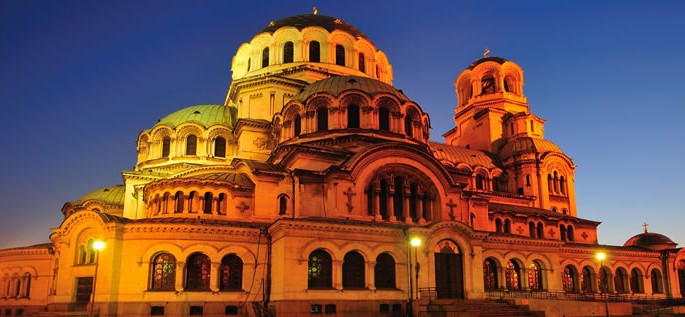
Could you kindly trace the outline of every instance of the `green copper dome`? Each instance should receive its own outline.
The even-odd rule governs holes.
[[[106,204],[123,205],[124,203],[124,194],[125,190],[124,185],[117,185],[98,189],[87,194],[83,196],[73,203],[76,205],[83,203],[90,200],[94,200],[99,201]]]
[[[188,122],[196,123],[206,128],[218,124],[222,124],[231,127],[235,124],[236,118],[235,108],[222,105],[211,104],[209,105],[199,105],[187,107],[170,114],[158,121],[154,126],[164,125],[175,128],[181,124]]]

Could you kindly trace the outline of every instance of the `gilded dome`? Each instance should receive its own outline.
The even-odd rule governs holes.
[[[299,30],[312,26],[317,26],[325,29],[329,32],[333,32],[335,30],[340,30],[350,34],[357,38],[363,38],[370,41],[368,37],[358,29],[352,25],[337,18],[323,15],[313,14],[303,14],[301,15],[297,15],[291,16],[270,22],[268,26],[261,30],[259,33],[272,33],[280,28],[289,26],[297,28]]]
[[[207,105],[198,105],[187,107],[172,113],[161,119],[154,125],[157,126],[163,125],[175,128],[181,124],[188,122],[196,123],[206,128],[218,124],[222,124],[231,127],[233,126],[236,120],[235,108],[216,104],[211,104]]]
[[[563,153],[559,147],[551,141],[539,138],[525,137],[521,137],[508,142],[500,149],[499,154],[502,160],[521,154],[532,153],[537,153],[554,152]]]
[[[292,97],[292,100],[297,100],[303,102],[309,97],[318,93],[327,93],[336,97],[343,92],[349,90],[359,90],[373,97],[377,94],[382,93],[387,93],[393,95],[403,101],[409,100],[403,93],[390,85],[375,79],[357,76],[335,76],[330,78],[319,80],[307,86],[298,94]]]
[[[634,236],[627,240],[624,244],[624,246],[629,247],[637,247],[649,249],[654,251],[658,251],[675,248],[677,244],[670,239],[666,236],[658,233],[649,232],[645,232]]]

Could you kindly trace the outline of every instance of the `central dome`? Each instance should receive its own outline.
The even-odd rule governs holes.
[[[337,18],[323,15],[313,14],[303,14],[301,15],[297,15],[291,16],[270,22],[268,26],[260,31],[259,33],[267,32],[271,34],[282,27],[291,26],[296,28],[300,31],[306,27],[315,26],[321,27],[325,29],[329,32],[333,32],[335,30],[342,30],[352,35],[356,38],[363,38],[369,41],[371,40],[362,32],[354,26]]]

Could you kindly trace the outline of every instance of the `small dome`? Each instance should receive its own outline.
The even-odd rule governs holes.
[[[402,100],[409,100],[402,92],[385,83],[375,79],[357,76],[335,76],[333,77],[317,81],[306,87],[298,94],[292,97],[292,100],[297,100],[303,102],[309,97],[318,93],[329,93],[336,97],[342,92],[353,89],[362,91],[372,96],[373,96],[379,93],[386,93],[391,94]]]
[[[649,232],[645,232],[634,236],[629,239],[625,242],[624,246],[629,247],[637,247],[658,251],[675,248],[677,244],[670,239],[666,236],[658,233]]]
[[[154,126],[165,125],[174,128],[183,123],[190,122],[199,124],[206,128],[218,124],[223,124],[232,127],[236,121],[235,108],[222,105],[212,104],[208,105],[199,105],[187,107],[172,113],[161,119]]]
[[[470,64],[467,68],[467,69],[472,70],[477,66],[485,62],[491,61],[499,63],[500,65],[503,64],[509,60],[500,57],[496,57],[492,56],[494,57],[485,57],[477,60]]]
[[[543,139],[528,137],[521,137],[506,143],[499,152],[501,159],[504,160],[513,156],[528,153],[537,153],[554,152],[563,153],[559,147],[551,141]]]
[[[259,33],[272,33],[282,27],[294,27],[300,30],[307,27],[314,26],[321,27],[332,33],[335,30],[339,30],[347,32],[356,38],[364,38],[370,42],[370,39],[358,29],[352,25],[337,18],[323,15],[307,14],[297,15],[284,18],[269,23],[267,27],[261,30]]]
[[[124,194],[125,190],[124,185],[117,185],[98,189],[87,194],[83,196],[77,200],[72,203],[75,205],[79,205],[87,201],[91,200],[95,200],[108,205],[124,205]]]

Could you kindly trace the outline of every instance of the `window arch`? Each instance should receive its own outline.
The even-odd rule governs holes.
[[[618,293],[629,293],[627,280],[628,279],[627,272],[622,268],[618,268],[614,277],[614,283],[615,291]]]
[[[510,234],[511,232],[511,221],[509,219],[505,219],[504,224],[504,233],[506,233]]]
[[[491,74],[486,74],[481,80],[481,88],[482,94],[490,94],[495,93],[495,80],[493,75]]]
[[[167,136],[163,138],[162,143],[162,150],[161,157],[168,157],[170,153],[170,137]]]
[[[495,220],[496,232],[503,232],[502,220],[498,218],[498,219]]]
[[[188,211],[191,213],[193,213],[197,211],[195,208],[196,208],[198,199],[198,193],[195,191],[191,191],[188,198]]]
[[[186,155],[196,155],[197,149],[197,136],[196,136],[192,134],[187,136],[186,141]]]
[[[344,255],[342,276],[343,280],[343,288],[359,289],[365,287],[365,266],[364,259],[361,254],[355,251],[351,251]]]
[[[31,280],[31,276],[32,277],[30,273],[26,272],[22,277],[21,282],[22,287],[21,291],[20,296],[25,298],[30,297]]]
[[[485,188],[485,182],[484,178],[481,174],[477,174],[476,177],[476,182],[475,186],[477,190],[484,190]]]
[[[538,222],[537,225],[537,238],[540,239],[544,239],[544,226],[542,222]]]
[[[405,115],[404,126],[405,134],[410,137],[413,137],[413,118],[411,114],[407,114]]]
[[[293,62],[294,54],[294,43],[289,41],[284,44],[283,49],[283,63],[291,63]]]
[[[530,238],[536,238],[536,232],[537,234],[535,223],[531,221],[530,223],[529,221],[529,234]]]
[[[360,111],[359,106],[354,104],[351,104],[347,106],[347,128],[359,128],[360,126]]]
[[[562,241],[566,241],[567,239],[567,230],[565,225],[562,224],[559,226],[560,230],[560,237]]]
[[[320,43],[317,41],[313,41],[309,43],[309,61],[312,62],[320,62]]]
[[[338,44],[335,47],[335,51],[336,65],[343,66],[345,66],[345,49],[342,45]]]
[[[317,116],[317,131],[327,131],[328,129],[328,112],[327,108],[323,107],[319,107],[316,112]]]
[[[385,131],[389,131],[390,129],[390,110],[384,107],[380,107],[378,111],[379,121],[379,130]]]
[[[396,288],[395,271],[395,262],[392,256],[387,253],[382,253],[377,256],[376,261],[374,268],[374,284],[377,289],[389,289]]]
[[[576,293],[577,291],[577,275],[576,271],[574,267],[570,265],[567,265],[562,273],[562,279],[563,289],[565,292],[572,293]]]
[[[595,276],[594,272],[589,266],[585,266],[582,270],[581,281],[581,289],[583,293],[592,293],[594,292],[593,281],[595,280]]]
[[[325,251],[320,249],[312,252],[309,257],[308,264],[308,288],[313,289],[332,288],[332,261],[330,255]]]
[[[663,282],[662,278],[661,273],[658,269],[653,269],[650,274],[651,283],[652,287],[652,293],[657,294],[663,293]]]
[[[215,140],[214,156],[217,157],[226,157],[226,139],[222,137],[217,137]]]
[[[493,290],[498,288],[498,280],[497,267],[496,263],[493,259],[489,258],[483,262],[483,270],[484,286],[485,290]]]
[[[299,136],[301,133],[301,118],[299,114],[296,114],[294,117],[293,121],[294,131],[294,136]]]
[[[566,230],[567,232],[567,240],[573,242],[574,240],[574,230],[572,225],[568,225]]]
[[[211,266],[211,261],[207,255],[200,253],[193,253],[188,258],[186,262],[186,290],[197,291],[209,290]]]
[[[512,290],[521,290],[520,267],[515,261],[509,260],[507,264],[505,275],[506,279],[506,285],[507,289]]]
[[[85,245],[80,245],[79,247],[78,264],[86,264],[87,256],[86,248]]]
[[[553,181],[551,173],[550,175],[549,173],[547,178],[548,186],[548,191],[549,193],[553,193]]]
[[[528,286],[530,289],[537,290],[543,290],[542,271],[541,266],[536,262],[532,262],[529,267],[528,274]]]
[[[262,68],[269,66],[269,49],[270,48],[266,47],[262,50]]]
[[[149,286],[150,290],[175,290],[176,264],[176,259],[171,253],[161,253],[154,256],[151,262],[151,278]]]
[[[285,215],[287,211],[287,196],[283,195],[282,194],[279,198],[279,215]]]
[[[203,212],[206,214],[212,214],[212,204],[213,196],[211,192],[206,192],[204,196]]]
[[[182,192],[181,191],[177,191],[174,197],[175,203],[175,208],[174,212],[177,213],[182,213],[184,208],[184,196]]]
[[[553,176],[553,189],[554,193],[559,193],[559,183],[558,172],[556,171],[554,171]]]
[[[359,70],[364,73],[365,73],[365,57],[363,53],[359,53],[358,55],[359,63]]]
[[[630,279],[630,288],[633,293],[644,293],[643,278],[642,273],[639,269],[635,268],[631,270]]]
[[[383,178],[380,182],[379,205],[379,214],[381,215],[382,219],[386,219],[387,220],[389,218],[390,212],[388,209],[389,189],[389,184],[387,180]]]
[[[225,208],[226,200],[226,194],[224,193],[220,193],[217,198],[216,203],[216,209],[218,214],[221,215],[225,215],[226,213],[226,206]]]
[[[94,240],[90,239],[89,239],[87,243],[88,257],[88,263],[91,264],[95,263],[96,259],[95,252],[95,250],[93,246]]]
[[[599,286],[600,290],[604,293],[608,293],[610,290],[610,285],[609,281],[611,280],[611,273],[608,267],[603,267],[600,269]]]
[[[243,262],[240,257],[234,254],[230,254],[223,257],[221,262],[220,271],[220,290],[225,291],[237,291],[242,290],[243,268]]]
[[[566,193],[566,188],[565,190],[566,184],[566,182],[564,176],[561,176],[559,180],[560,184],[559,185],[560,193],[563,195],[567,194]]]
[[[404,198],[406,194],[405,179],[402,177],[394,177],[394,184],[393,207],[394,209],[393,214],[396,219],[403,219],[403,215],[405,200]]]

